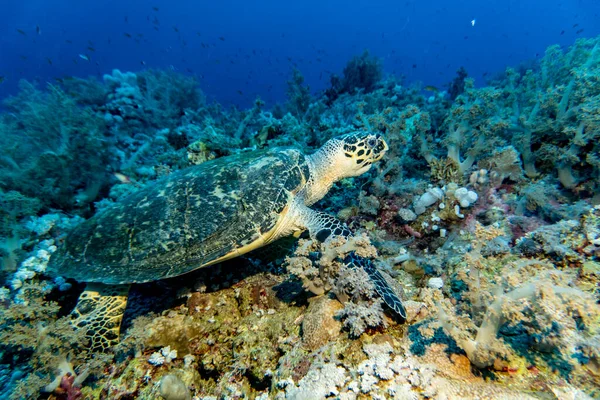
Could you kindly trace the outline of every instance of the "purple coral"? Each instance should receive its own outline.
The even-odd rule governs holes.
[[[73,400],[78,400],[82,398],[81,387],[75,383],[76,376],[68,372],[62,376],[59,386],[54,390],[54,393],[59,396],[60,399]]]

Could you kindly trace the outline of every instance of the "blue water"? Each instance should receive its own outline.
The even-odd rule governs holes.
[[[258,95],[269,104],[285,100],[285,87],[294,65],[300,70],[314,93],[327,88],[331,72],[340,74],[347,60],[367,49],[382,60],[385,72],[406,77],[406,83],[417,81],[442,88],[462,65],[483,86],[486,78],[510,65],[517,65],[543,56],[544,49],[551,44],[571,45],[577,37],[593,37],[600,34],[600,0],[564,0],[536,1],[532,0],[396,1],[321,1],[307,0],[299,2],[264,1],[114,1],[30,1],[3,0],[0,15],[0,75],[6,78],[0,86],[0,98],[16,93],[18,80],[22,78],[44,82],[67,76],[101,76],[115,68],[125,71],[135,71],[149,67],[170,68],[183,73],[200,77],[201,87],[208,97],[224,103],[247,107]]]

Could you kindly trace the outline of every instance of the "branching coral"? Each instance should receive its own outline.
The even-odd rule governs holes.
[[[166,128],[175,127],[188,109],[196,110],[202,104],[203,98],[195,78],[189,77],[169,71],[153,70],[146,70],[137,74],[130,72],[123,73],[115,68],[110,75],[104,74],[104,81],[109,90],[107,98],[108,102],[104,107],[105,113],[105,119],[108,123],[130,130],[143,127]]]
[[[286,261],[288,270],[302,280],[305,289],[319,295],[331,290],[344,305],[344,308],[337,313],[344,321],[344,325],[350,332],[352,336],[358,337],[367,329],[385,325],[381,300],[376,296],[374,286],[365,271],[345,268],[340,262],[338,258],[351,251],[357,251],[361,256],[370,257],[375,256],[376,252],[365,235],[348,239],[337,238],[318,244],[312,240],[306,241],[301,241],[293,257],[288,257]],[[314,256],[319,255],[318,261]]]
[[[600,56],[600,38],[590,39],[579,39],[566,53],[557,46],[549,47],[537,70],[528,70],[521,74],[510,68],[506,71],[504,79],[494,83],[497,87],[476,89],[467,86],[465,93],[458,97],[445,124],[450,127],[462,124],[476,130],[479,137],[485,139],[485,146],[513,144],[520,153],[526,175],[531,178],[537,177],[540,173],[555,170],[562,185],[569,189],[575,189],[581,184],[587,185],[589,189],[598,185],[598,180],[591,173],[595,167],[594,161],[598,156],[598,114],[600,90],[597,77],[600,72],[598,68]],[[457,129],[450,129],[447,141],[452,147],[456,140]]]
[[[504,142],[504,135],[508,125],[502,118],[502,113],[498,111],[504,101],[502,91],[491,88],[473,89],[473,81],[468,81],[465,92],[457,98],[444,122],[443,126],[447,132],[444,140],[447,150],[447,157],[455,163],[461,175],[465,174],[482,155],[484,151]],[[467,153],[464,159],[462,153]]]
[[[49,384],[44,387],[44,391],[56,394],[59,398],[67,400],[78,400],[83,398],[83,394],[81,392],[82,383],[86,380],[89,375],[89,370],[85,369],[81,373],[76,374],[71,363],[65,359],[61,361],[58,367],[58,372],[55,379]]]
[[[456,341],[458,345],[466,352],[467,356],[472,363],[479,368],[483,368],[491,366],[499,360],[508,358],[509,352],[503,344],[497,340],[497,334],[503,321],[502,314],[502,307],[506,299],[516,301],[523,299],[532,300],[535,288],[532,286],[527,286],[518,290],[512,291],[506,294],[499,294],[496,299],[488,308],[481,325],[477,330],[476,338],[471,338],[458,330],[453,324],[453,319],[440,306],[438,316],[440,321],[445,329]]]
[[[89,106],[82,106],[57,86],[49,85],[44,93],[31,84],[22,80],[20,94],[5,100],[5,104],[10,111],[12,118],[4,120],[3,127],[5,131],[0,137],[0,144],[6,151],[5,156],[12,162],[0,166],[3,187],[8,190],[17,190],[24,195],[39,198],[45,207],[59,207],[65,211],[81,206],[76,201],[75,192],[93,185],[102,186],[106,180],[105,169],[111,158],[108,149],[108,142],[104,140],[106,126],[101,117]],[[30,140],[22,140],[24,135]]]
[[[557,348],[563,355],[594,332],[589,330],[600,315],[593,305],[591,297],[576,289],[553,285],[550,280],[539,280],[534,278],[523,285],[504,293],[499,289],[493,302],[488,306],[474,339],[455,324],[456,317],[451,317],[440,305],[439,310],[439,318],[442,325],[450,335],[465,352],[470,361],[479,368],[492,367],[501,370],[514,358],[513,351],[503,340],[497,337],[502,326],[507,323],[506,332],[524,330],[531,339],[528,345],[534,349],[553,352]]]
[[[109,359],[103,356],[93,361],[88,360],[90,355],[85,347],[86,341],[80,332],[75,331],[69,321],[69,317],[58,318],[59,304],[43,299],[48,293],[47,284],[25,283],[15,297],[5,301],[0,313],[0,324],[3,328],[0,336],[2,361],[9,361],[17,368],[22,368],[26,371],[37,371],[22,380],[26,384],[15,389],[13,395],[37,396],[42,388],[48,384],[49,391],[57,390],[66,396],[73,396],[79,392],[76,385],[84,380],[87,374],[82,372],[79,377],[74,373],[70,363],[65,363],[65,356],[70,354],[71,361],[79,365],[92,367],[89,371],[97,373]],[[57,376],[54,369],[59,366],[60,371]],[[79,397],[67,397],[75,400]]]
[[[334,100],[342,93],[352,93],[358,90],[363,90],[367,93],[373,91],[376,86],[382,77],[382,66],[379,60],[369,55],[368,51],[364,51],[362,55],[356,56],[349,61],[345,67],[341,78],[336,75],[331,75],[331,87],[325,91],[330,102]]]
[[[298,69],[294,68],[292,72],[292,78],[287,83],[287,93],[288,101],[286,107],[293,115],[302,120],[309,108],[311,102],[310,87],[308,86],[304,86],[304,77]]]

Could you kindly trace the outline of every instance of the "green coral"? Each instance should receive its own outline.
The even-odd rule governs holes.
[[[90,355],[86,347],[86,341],[81,331],[77,331],[71,326],[69,317],[60,317],[60,307],[57,302],[45,300],[49,291],[44,283],[24,283],[16,297],[5,302],[0,311],[0,360],[3,364],[8,363],[15,368],[19,368],[29,373],[23,383],[17,387],[13,393],[14,399],[26,392],[30,396],[37,395],[42,388],[54,379],[55,370],[68,355],[71,361],[77,365],[88,365]],[[96,373],[102,367],[98,363],[93,369]]]
[[[287,83],[287,94],[288,100],[286,107],[295,117],[302,119],[308,110],[311,102],[310,87],[304,84],[304,78],[300,71],[296,68],[293,68],[292,73],[292,78]]]
[[[461,165],[461,171],[465,171],[483,154],[482,150],[512,144],[520,152],[526,175],[531,178],[539,177],[540,171],[546,173],[555,171],[557,177],[563,186],[571,190],[582,184],[588,192],[595,190],[600,183],[598,169],[600,120],[598,116],[600,107],[600,38],[578,40],[565,52],[558,46],[549,47],[538,68],[519,72],[511,68],[507,69],[503,79],[494,82],[492,87],[476,88],[471,84],[467,85],[464,93],[457,97],[443,125],[447,131],[445,141],[451,158]],[[459,149],[470,149],[464,161],[459,154]]]
[[[21,81],[19,94],[4,101],[5,105],[10,112],[10,117],[5,114],[0,122],[0,145],[5,151],[3,158],[5,162],[0,165],[1,187],[6,190],[15,190],[28,197],[40,199],[44,208],[59,208],[67,211],[81,206],[74,194],[78,192],[85,193],[85,197],[80,198],[83,204],[94,200],[101,186],[106,180],[106,165],[110,160],[108,143],[103,139],[106,132],[105,122],[89,107],[81,106],[57,86],[48,85],[47,91],[40,91],[33,85],[25,81]],[[22,140],[24,135],[28,140]]]

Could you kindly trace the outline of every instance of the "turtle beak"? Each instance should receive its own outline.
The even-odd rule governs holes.
[[[381,160],[386,153],[389,149],[389,147],[385,140],[379,135],[377,136],[378,142],[374,149],[374,152],[376,155],[373,160],[374,162],[377,161]]]
[[[383,145],[383,148],[382,153],[385,154],[389,149],[389,147],[386,141],[382,138],[381,137],[381,141]]]

